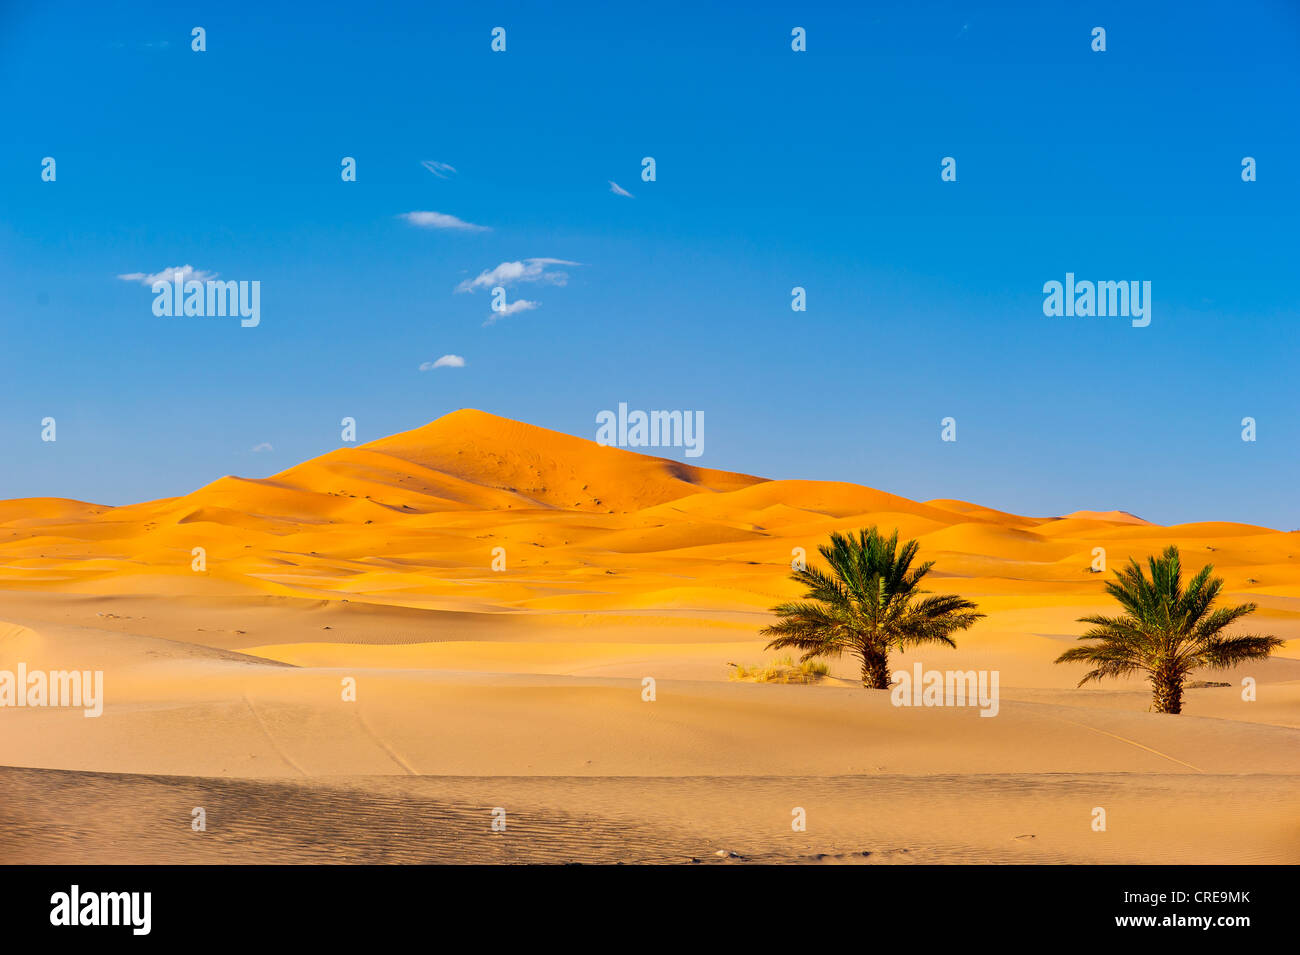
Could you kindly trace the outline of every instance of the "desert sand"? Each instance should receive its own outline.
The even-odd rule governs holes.
[[[0,668],[103,670],[106,703],[99,719],[68,708],[0,708],[0,862],[1130,862],[1215,863],[1300,862],[1300,533],[1211,521],[1162,528],[1118,509],[1029,518],[956,500],[915,501],[849,483],[767,480],[634,453],[466,409],[404,434],[336,450],[260,481],[225,476],[186,496],[118,507],[55,499],[0,501]],[[812,560],[829,533],[877,524],[920,541],[922,559],[937,561],[928,586],[972,598],[988,616],[948,648],[894,656],[894,668],[999,670],[1001,707],[991,720],[972,708],[901,708],[858,685],[854,660],[831,661],[832,677],[815,686],[735,682],[730,664],[773,660],[758,633],[774,604],[798,593],[787,577],[797,547]],[[1052,664],[1082,629],[1076,617],[1114,609],[1091,565],[1100,546],[1111,568],[1177,544],[1189,569],[1213,562],[1229,601],[1259,604],[1246,629],[1292,640],[1277,658],[1224,673],[1202,672],[1187,693],[1181,717],[1149,713],[1149,689],[1137,680],[1076,689],[1082,668]],[[1257,681],[1257,700],[1242,699],[1242,678]],[[191,829],[194,808],[205,809],[206,832]],[[790,828],[795,808],[807,813],[806,832]],[[1092,830],[1095,808],[1106,809],[1106,831]],[[492,831],[495,808],[505,809],[506,831]]]

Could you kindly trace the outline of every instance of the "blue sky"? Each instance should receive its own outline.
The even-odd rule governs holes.
[[[770,476],[849,480],[919,499],[953,496],[1029,515],[1121,507],[1162,523],[1215,519],[1300,528],[1297,380],[1300,177],[1300,8],[1289,2],[1202,4],[952,3],[679,5],[331,4],[0,4],[0,497],[63,496],[114,504],[185,493],[227,472],[258,478],[339,446],[340,419],[355,416],[361,442],[415,426],[465,406],[593,438],[597,412],[618,407],[703,411],[706,453],[691,463]],[[261,284],[261,326],[248,330],[229,318],[155,318],[150,289],[116,276],[182,265]],[[1152,322],[1043,316],[1043,284],[1070,271],[1082,278],[1152,282]],[[488,268],[530,258],[566,259],[567,284],[520,283],[507,294],[541,304],[487,326],[489,293],[454,290]],[[400,216],[434,210],[488,230],[420,228]],[[464,356],[466,367],[418,371],[445,353]],[[941,157],[957,158],[957,182],[940,182]],[[1241,157],[1257,158],[1258,182],[1241,182]],[[340,181],[341,157],[357,158],[358,181]],[[791,311],[791,287],[807,288],[808,312]],[[807,28],[808,52],[789,49],[793,26]],[[191,27],[207,29],[207,52],[190,51]],[[39,440],[44,416],[57,418],[58,442]],[[641,182],[641,157],[656,157],[657,182]],[[492,27],[507,28],[506,53],[490,51]],[[958,441],[940,442],[943,417],[957,419]],[[1092,27],[1107,29],[1107,52],[1090,50]],[[1240,440],[1244,416],[1257,419],[1258,441]],[[421,165],[425,159],[456,167],[444,180]],[[44,156],[56,158],[57,181],[40,180]]]

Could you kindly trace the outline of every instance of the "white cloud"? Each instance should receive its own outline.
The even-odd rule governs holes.
[[[251,450],[254,453],[273,451],[273,446],[268,442],[263,442],[254,446]]]
[[[611,180],[609,183],[611,192],[617,195],[625,197],[634,198],[633,195],[615,182]]]
[[[430,160],[425,160],[420,162],[426,169],[436,176],[443,179],[449,178],[447,173],[456,174],[457,170],[449,164]]]
[[[166,268],[159,272],[150,274],[139,272],[120,274],[116,278],[126,281],[138,282],[146,286],[151,286],[156,282],[172,282],[178,274],[183,281],[205,281],[215,278],[218,273],[198,270],[187,264],[182,266]]]
[[[488,227],[466,222],[454,216],[434,211],[413,211],[400,215],[409,223],[420,227],[480,232],[485,231],[491,231]]]
[[[553,285],[564,286],[569,278],[563,271],[548,271],[549,267],[558,265],[567,266],[577,266],[581,263],[551,258],[530,258],[521,261],[503,262],[494,268],[482,272],[472,280],[465,280],[458,285],[456,291],[461,292],[471,292],[478,288],[491,288],[497,286],[507,286],[517,283],[542,281]]]
[[[499,311],[495,310],[483,324],[483,327],[489,327],[499,320],[510,316],[519,312],[533,310],[539,307],[539,302],[522,299],[518,299],[504,305]]]
[[[418,369],[422,372],[444,367],[459,368],[465,367],[466,362],[464,358],[460,356],[452,354],[447,354],[432,362],[422,362]]]

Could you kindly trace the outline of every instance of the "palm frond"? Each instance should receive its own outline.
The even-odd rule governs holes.
[[[1247,661],[1267,658],[1273,651],[1282,647],[1286,641],[1274,636],[1254,635],[1242,635],[1230,637],[1215,637],[1209,640],[1199,656],[1204,666],[1219,669],[1225,669]]]

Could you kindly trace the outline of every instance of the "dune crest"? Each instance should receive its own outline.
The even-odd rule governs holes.
[[[1124,510],[1099,511],[1085,510],[1079,510],[1066,515],[1065,519],[1098,520],[1116,523],[1126,523],[1148,525],[1152,523]]]
[[[968,581],[972,592],[1096,591],[1093,548],[1104,544],[1109,562],[1150,553],[1157,542],[1179,542],[1215,558],[1233,587],[1256,592],[1273,584],[1288,609],[1300,582],[1294,537],[1263,528],[1211,523],[1164,529],[1122,511],[1078,511],[1063,518],[1034,518],[949,499],[920,502],[847,482],[766,479],[623,450],[475,410],[462,408],[421,427],[357,446],[344,446],[260,480],[226,476],[179,497],[113,508],[52,498],[0,502],[0,588],[117,594],[255,594],[350,600],[474,612],[705,610],[751,614],[790,592],[785,569],[800,552],[811,559],[830,532],[878,524],[917,538],[944,576]]]

